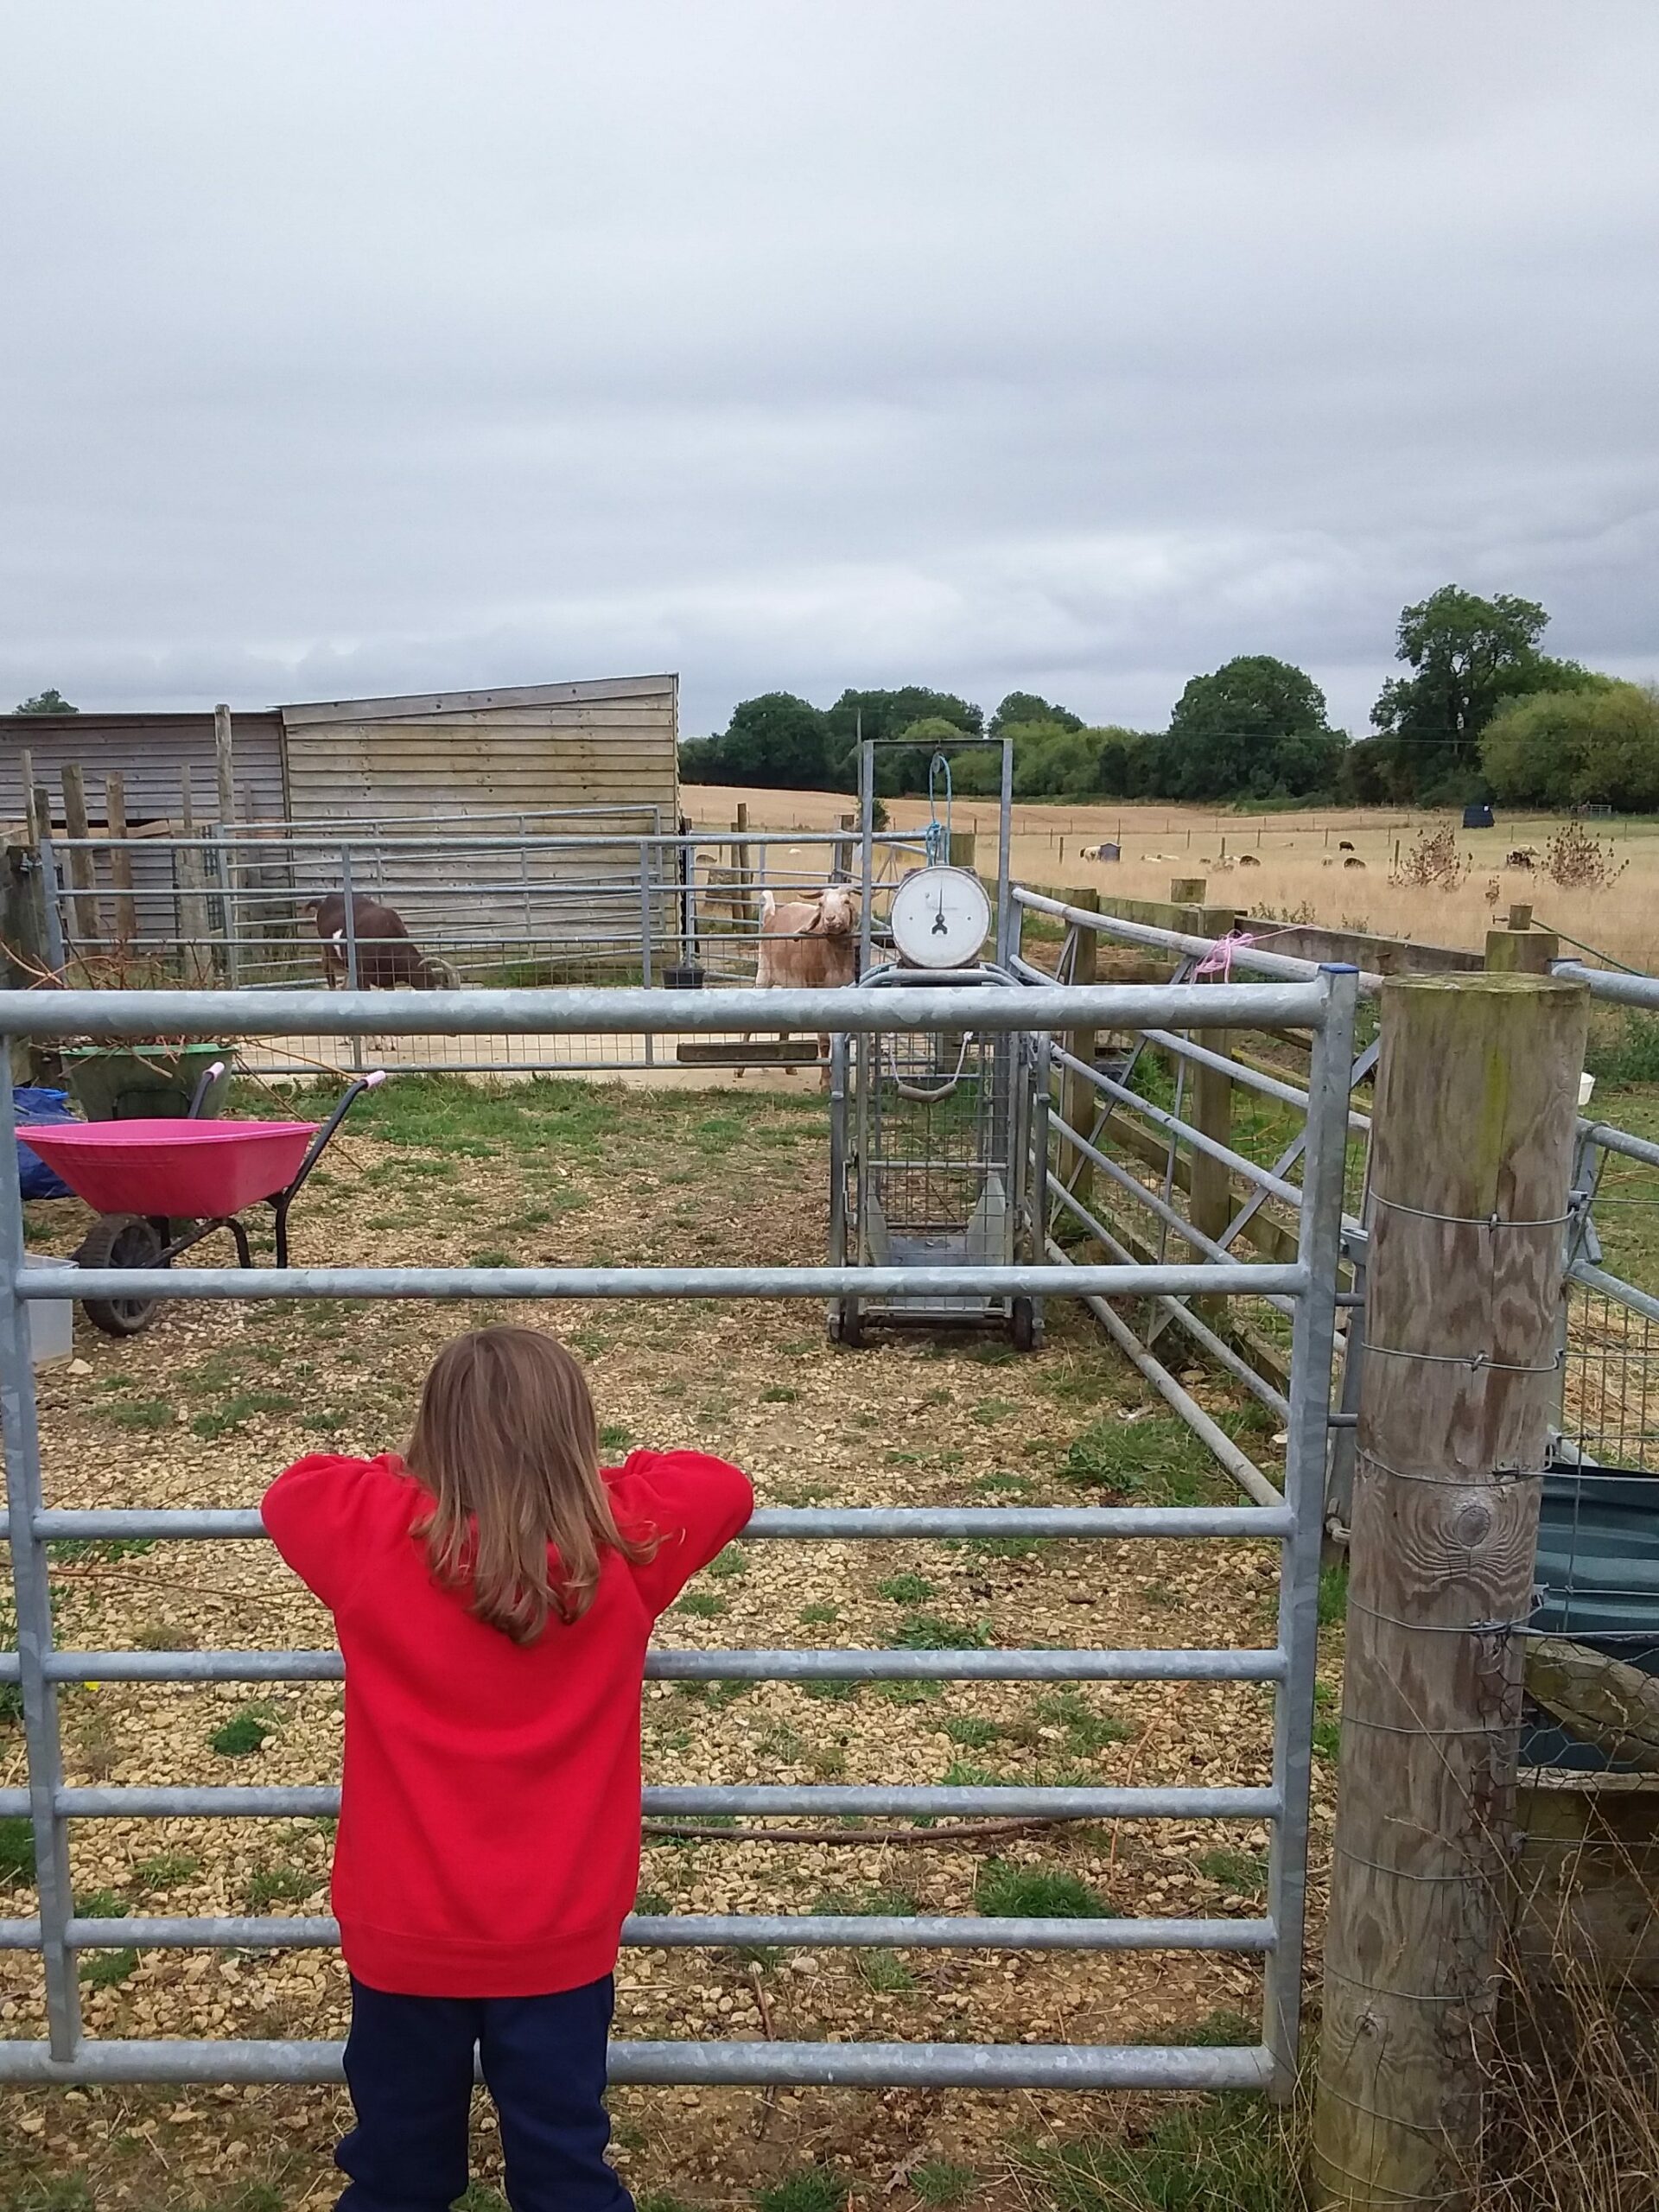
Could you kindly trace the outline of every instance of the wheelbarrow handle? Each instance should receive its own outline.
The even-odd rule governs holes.
[[[187,1118],[194,1120],[200,1117],[201,1110],[211,1091],[226,1073],[226,1062],[216,1059],[197,1080],[187,1113]]]
[[[297,1192],[332,1140],[346,1115],[362,1095],[384,1084],[387,1071],[380,1070],[353,1081],[323,1125],[317,1131],[294,1179],[283,1195],[289,1198]]]
[[[365,1092],[379,1087],[387,1078],[384,1069],[353,1081],[329,1116],[315,1134],[291,1183],[274,1198],[277,1266],[287,1266],[287,1220],[291,1205],[351,1108]]]

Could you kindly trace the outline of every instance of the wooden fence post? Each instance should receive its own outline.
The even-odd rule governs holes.
[[[67,855],[67,878],[73,894],[71,904],[77,952],[83,957],[99,944],[99,905],[93,894],[92,861],[85,842],[90,836],[83,772],[79,765],[66,764],[61,771],[67,839],[81,842]]]
[[[228,836],[234,829],[237,814],[233,775],[233,729],[230,706],[221,703],[214,708],[214,741],[219,828]]]
[[[237,824],[232,719],[229,704],[220,703],[214,708],[214,736],[218,804],[216,867],[217,887],[223,914],[223,957],[226,976],[233,988],[240,985],[242,967],[240,938],[243,932],[238,891],[242,880],[238,868],[239,856],[233,844]]]
[[[118,946],[130,953],[137,935],[134,890],[134,874],[131,850],[123,842],[129,835],[123,773],[116,772],[106,777],[106,825],[110,845],[108,856],[111,881],[115,893],[115,937]]]
[[[1560,955],[1560,940],[1554,931],[1531,926],[1529,908],[1512,908],[1509,926],[1489,928],[1485,938],[1485,965],[1490,971],[1548,975]],[[1525,914],[1525,922],[1516,922],[1516,914]]]
[[[734,839],[731,848],[733,876],[732,910],[734,920],[741,921],[748,918],[752,912],[751,891],[751,857],[749,846]],[[737,802],[733,826],[734,832],[747,833],[749,824],[747,802]]]
[[[19,751],[19,766],[23,805],[22,822],[25,843],[30,847],[36,846],[42,833],[37,817],[34,766],[31,749],[25,747]]]
[[[951,830],[948,836],[947,860],[949,865],[972,873],[976,872],[976,832],[971,829],[963,831]]]
[[[1510,1626],[1529,1613],[1543,1459],[1555,1391],[1564,1229],[1588,1004],[1583,987],[1548,977],[1471,974],[1390,979],[1382,988],[1382,1054],[1376,1085],[1366,1348],[1359,1400],[1338,1798],[1326,1943],[1313,2167],[1321,2203],[1352,2212],[1460,2204],[1472,2181],[1511,1837],[1524,1644]]]
[[[1065,1070],[1061,1087],[1061,1112],[1065,1122],[1086,1137],[1101,1096],[1085,1077],[1071,1070]],[[1098,932],[1080,925],[1075,929],[1074,957],[1069,981],[1074,985],[1094,985],[1097,972]],[[1092,1198],[1092,1163],[1074,1147],[1068,1147],[1071,1153],[1069,1186],[1080,1203],[1088,1207]],[[1088,1067],[1094,1067],[1096,1045],[1096,1033],[1091,1029],[1066,1033],[1064,1049]],[[1090,912],[1099,911],[1099,892],[1087,888],[1066,890],[1062,895],[1065,902]],[[1041,1211],[1046,1212],[1048,1201],[1045,1192]]]
[[[181,845],[176,853],[175,868],[178,890],[182,977],[187,987],[203,988],[212,980],[211,950],[207,942],[207,911],[203,889],[206,875],[202,855],[193,845],[195,834],[191,768],[186,764],[181,772]]]

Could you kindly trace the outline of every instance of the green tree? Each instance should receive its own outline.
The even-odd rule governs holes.
[[[1164,795],[1192,799],[1302,795],[1333,779],[1343,741],[1329,731],[1324,693],[1303,671],[1268,655],[1238,656],[1211,674],[1190,680],[1172,715],[1163,767],[1176,787]]]
[[[1582,687],[1588,673],[1575,664],[1554,660],[1537,649],[1549,618],[1541,605],[1506,594],[1487,600],[1448,584],[1402,613],[1397,632],[1397,655],[1414,672],[1385,682],[1370,716],[1377,734],[1365,772],[1375,769],[1384,797],[1455,804],[1479,795],[1482,785],[1478,742],[1481,734],[1505,699],[1544,690]]]
[[[1579,804],[1605,804],[1626,811],[1659,810],[1659,688],[1599,679],[1570,690],[1548,690],[1510,701],[1496,713],[1481,735],[1479,752],[1482,768],[1495,797],[1506,803],[1563,810]]]
[[[1082,718],[1038,695],[1015,691],[1006,696],[994,712],[988,726],[988,735],[1001,736],[1007,726],[1058,725],[1069,732],[1084,728]]]
[[[949,724],[956,733],[976,736],[982,734],[983,719],[980,708],[953,695],[913,685],[890,690],[845,690],[825,715],[829,731],[827,747],[831,788],[855,790],[857,783],[858,739],[899,740],[916,723],[938,720]],[[925,760],[920,763],[920,782],[917,782],[916,755],[908,754],[908,774],[904,783],[894,783],[890,770],[880,787],[890,791],[925,789]]]
[[[1103,796],[1132,799],[1158,795],[1160,753],[1167,748],[1168,741],[1165,735],[1135,731],[1116,725],[1090,732],[1098,745],[1096,761],[1097,789]]]
[[[790,788],[823,788],[827,781],[826,716],[809,702],[786,692],[773,692],[741,702],[734,709],[727,731],[713,738],[690,741],[680,748],[681,772],[685,780]]]
[[[20,715],[74,715],[79,710],[66,700],[55,688],[49,688],[22,702],[14,711]]]

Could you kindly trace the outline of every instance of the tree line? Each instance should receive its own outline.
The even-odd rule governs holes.
[[[1185,801],[1268,807],[1332,803],[1460,805],[1479,799],[1559,809],[1589,804],[1633,811],[1659,810],[1659,689],[1616,681],[1540,648],[1549,618],[1540,604],[1503,594],[1489,600],[1449,585],[1401,613],[1395,652],[1406,671],[1385,682],[1361,740],[1330,727],[1324,692],[1305,671],[1269,655],[1243,655],[1188,682],[1164,731],[1092,725],[1066,708],[1033,692],[1010,692],[990,715],[960,696],[919,685],[846,691],[828,709],[781,690],[739,702],[725,731],[681,746],[682,777],[694,782],[854,791],[859,736],[878,738],[877,790],[886,795],[924,792],[934,755],[949,749],[956,791],[994,793],[1001,767],[994,751],[958,750],[964,738],[1008,736],[1013,745],[1014,795]]]

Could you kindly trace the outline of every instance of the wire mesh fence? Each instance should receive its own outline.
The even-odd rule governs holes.
[[[855,880],[857,842],[845,832],[692,832],[663,828],[658,810],[619,808],[548,825],[549,817],[440,835],[429,825],[354,825],[348,836],[300,824],[257,825],[233,834],[47,841],[43,843],[44,971],[97,987],[291,989],[319,982],[352,987],[491,988],[666,985],[687,989],[755,982],[760,938],[803,935],[827,886]],[[679,1058],[677,1039],[570,1035],[457,1039],[435,1025],[427,1035],[404,1034],[387,1055],[398,1068],[506,1074],[548,1070],[626,1071]],[[362,1054],[327,1038],[265,1039],[246,1057],[265,1073],[305,1073],[362,1065]],[[926,855],[926,837],[879,835],[873,840],[872,908],[880,927],[897,883]],[[742,1060],[745,1039],[721,1039],[726,1055]],[[766,1045],[748,1058],[777,1057]]]

